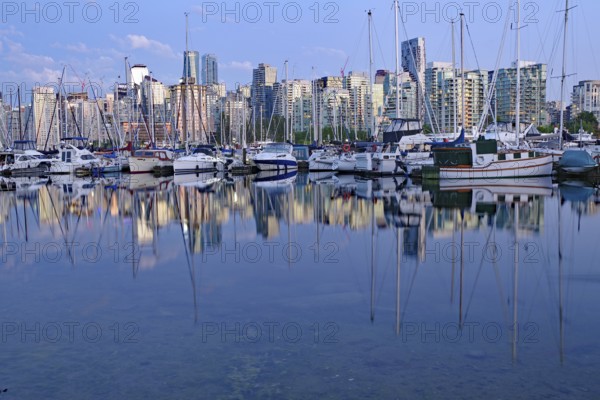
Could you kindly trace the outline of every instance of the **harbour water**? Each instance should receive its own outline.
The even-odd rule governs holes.
[[[0,399],[78,398],[83,399],[203,398],[210,399],[527,399],[534,398],[594,399],[600,392],[600,344],[598,338],[600,303],[597,236],[600,220],[598,190],[581,182],[553,183],[551,178],[491,181],[480,186],[458,182],[453,186],[423,187],[403,178],[368,179],[327,174],[262,175],[236,178],[213,173],[187,176],[120,175],[101,179],[62,177],[5,179],[0,196],[1,265],[0,270],[2,329],[0,359]]]

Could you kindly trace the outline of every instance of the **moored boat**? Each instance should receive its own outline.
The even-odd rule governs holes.
[[[174,153],[172,150],[164,149],[139,149],[134,152],[132,156],[129,157],[129,164],[130,172],[132,173],[163,172],[173,171],[174,159]]]
[[[569,149],[564,151],[561,158],[558,163],[558,167],[559,171],[571,174],[580,174],[589,172],[598,167],[598,164],[588,151],[581,149]]]
[[[192,154],[186,156],[180,157],[173,162],[173,169],[176,174],[189,173],[196,173],[206,171],[221,171],[225,170],[225,161],[216,157],[211,147],[204,146],[196,148]]]
[[[254,156],[252,160],[261,171],[298,169],[297,159],[293,155],[293,145],[286,143],[268,143],[260,153]]]
[[[532,151],[522,150],[498,151],[498,143],[494,140],[485,140],[480,139],[470,144],[449,148],[442,147],[433,149],[434,161],[434,166],[423,166],[422,171],[423,179],[476,179],[509,178],[543,176],[551,176],[553,164],[551,155],[539,155]]]

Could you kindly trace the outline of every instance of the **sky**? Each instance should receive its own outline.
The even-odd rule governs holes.
[[[284,79],[284,61],[288,60],[288,78],[309,79],[327,75],[339,76],[343,67],[346,71],[369,71],[369,48],[367,10],[373,10],[373,69],[395,69],[393,0],[230,1],[193,1],[171,0],[167,2],[115,1],[78,1],[60,0],[55,2],[3,1],[0,6],[0,90],[5,97],[19,85],[25,94],[36,84],[56,84],[64,69],[67,91],[80,91],[83,86],[99,88],[95,94],[99,98],[116,81],[124,82],[126,56],[130,65],[145,63],[156,79],[168,85],[178,83],[183,71],[183,53],[186,47],[186,13],[188,13],[188,48],[203,53],[215,53],[219,63],[219,78],[231,90],[238,84],[251,84],[253,68],[262,62],[278,68],[278,79]],[[399,41],[419,36],[425,37],[427,61],[452,61],[451,21],[456,19],[460,8],[465,15],[464,56],[466,69],[494,69],[501,48],[500,67],[508,67],[516,57],[516,32],[508,29],[503,47],[501,42],[507,16],[516,22],[515,1],[400,1]],[[554,78],[561,75],[563,27],[565,0],[521,0],[521,59],[548,63],[548,100],[560,99],[560,79]],[[566,97],[578,80],[600,79],[600,44],[593,29],[600,15],[600,0],[571,0],[566,44]],[[456,39],[456,60],[460,60],[459,23],[455,25]]]

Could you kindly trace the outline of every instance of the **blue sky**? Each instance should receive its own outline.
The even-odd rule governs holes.
[[[366,9],[373,9],[374,35],[374,69],[394,69],[394,23],[391,0],[365,1],[301,1],[275,1],[237,2],[228,0],[196,2],[175,0],[162,3],[123,1],[65,1],[54,2],[3,1],[0,28],[0,81],[5,95],[17,83],[28,91],[36,83],[56,82],[66,64],[65,81],[76,91],[82,82],[90,80],[104,88],[124,77],[124,57],[132,64],[146,64],[156,78],[167,84],[176,83],[182,74],[182,54],[185,49],[185,12],[189,12],[189,49],[217,55],[219,62],[219,79],[227,83],[228,88],[251,82],[252,68],[262,61],[276,66],[281,80],[285,59],[289,60],[289,78],[308,78],[338,74],[347,61],[346,71],[367,71],[369,66]],[[426,40],[427,61],[451,61],[450,20],[456,16],[459,5],[465,13],[470,35],[465,34],[465,62],[467,69],[494,69],[506,16],[509,11],[509,1],[467,1],[399,1],[405,22],[400,28],[400,40],[422,35]],[[522,0],[522,5],[521,58],[547,63],[550,76],[560,75],[562,51],[562,28],[564,0]],[[567,79],[567,94],[577,80],[600,79],[600,46],[594,24],[600,15],[600,3],[596,0],[572,0],[567,43],[567,72],[577,74]],[[508,66],[515,57],[515,33],[509,31],[499,66]],[[559,79],[549,79],[548,99],[559,99]],[[458,57],[458,32],[457,28],[457,61]]]

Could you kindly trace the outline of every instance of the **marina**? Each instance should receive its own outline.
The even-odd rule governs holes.
[[[132,3],[2,4],[0,95],[0,400],[23,399],[558,399],[596,400],[600,391],[599,286],[600,166],[600,81],[595,60],[600,48],[587,21],[600,13],[600,1],[560,0],[542,7],[521,0],[484,4],[387,1],[370,8],[359,2],[188,3],[175,0],[164,6]]]

